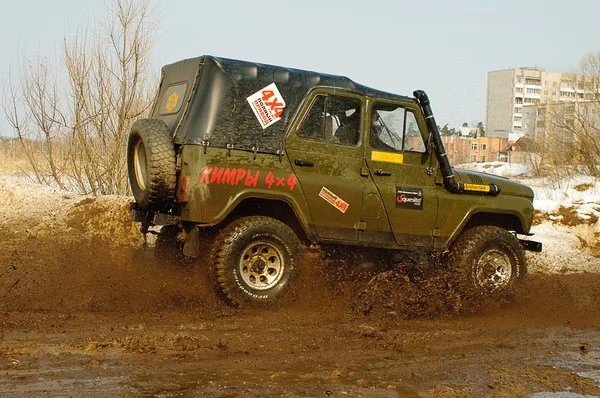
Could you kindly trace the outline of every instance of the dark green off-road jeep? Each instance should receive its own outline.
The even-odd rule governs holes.
[[[462,276],[462,289],[480,294],[492,294],[509,290],[526,271],[524,249],[541,251],[541,243],[516,238],[529,233],[533,216],[533,192],[529,187],[495,176],[451,169],[425,92],[415,91],[412,98],[367,88],[344,77],[202,55],[164,67],[160,87],[150,118],[138,120],[133,126],[128,143],[129,175],[135,202],[132,206],[134,220],[141,221],[143,233],[152,225],[163,225],[157,240],[157,250],[172,248],[189,257],[210,258],[219,291],[234,305],[273,304],[285,297],[302,267],[301,243],[360,246],[366,251],[380,249],[446,252],[448,265]],[[170,245],[178,235],[182,245]]]

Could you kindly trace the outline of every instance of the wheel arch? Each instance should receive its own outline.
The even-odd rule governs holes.
[[[474,227],[486,225],[491,226],[496,226],[505,229],[509,231],[513,231],[519,234],[523,234],[525,233],[522,221],[516,214],[498,213],[482,211],[471,215],[461,231],[461,233]]]
[[[248,216],[264,216],[273,218],[278,220],[289,226],[292,230],[304,244],[309,244],[316,241],[316,235],[308,224],[304,225],[291,204],[285,201],[276,199],[269,199],[253,197],[246,197],[240,201],[224,220],[223,224],[227,225],[240,218]]]
[[[440,246],[435,247],[438,250],[446,250],[465,232],[475,227],[482,226],[494,226],[502,228],[508,231],[513,231],[518,234],[526,234],[525,230],[524,223],[519,214],[494,212],[485,210],[478,211],[475,211],[465,217],[461,224],[455,231],[450,238],[443,242],[440,242]]]

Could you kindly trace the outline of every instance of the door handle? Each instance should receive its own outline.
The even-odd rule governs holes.
[[[302,167],[313,167],[314,165],[315,164],[311,161],[306,161],[301,159],[297,159],[294,161],[295,165]]]
[[[375,169],[374,174],[377,176],[391,176],[392,174],[391,172],[385,171],[381,169]]]

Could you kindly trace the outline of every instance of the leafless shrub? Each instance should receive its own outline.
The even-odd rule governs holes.
[[[39,55],[31,59],[23,55],[4,88],[3,108],[8,121],[18,137],[32,169],[32,178],[38,182],[73,189],[84,194],[127,194],[126,143],[129,130],[134,120],[148,111],[152,98],[152,90],[155,86],[154,76],[149,75],[150,56],[156,23],[148,0],[114,0],[103,12],[96,25],[80,28],[74,36],[65,38],[60,65],[54,71],[46,58]]]
[[[541,176],[561,178],[582,174],[599,177],[600,172],[600,52],[590,53],[583,58],[580,65],[580,74],[571,76],[564,81],[573,89],[575,97],[572,102],[561,102],[538,105],[538,128],[536,128],[536,151],[538,155],[532,165],[537,174]]]

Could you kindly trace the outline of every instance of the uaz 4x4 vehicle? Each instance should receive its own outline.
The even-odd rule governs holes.
[[[131,186],[136,203],[132,207],[134,220],[141,221],[143,233],[152,225],[163,225],[157,246],[184,230],[183,254],[189,257],[210,256],[219,289],[230,303],[239,305],[276,303],[286,295],[301,264],[300,259],[301,241],[322,244],[351,245],[360,247],[448,252],[448,263],[463,276],[462,288],[484,295],[510,289],[525,272],[524,249],[541,250],[540,243],[517,239],[517,234],[529,234],[533,216],[533,192],[529,187],[495,176],[451,169],[425,92],[415,90],[413,99],[364,87],[344,77],[214,57],[204,56],[164,66],[158,95],[149,118],[138,120],[131,129],[128,145],[128,163]]]

